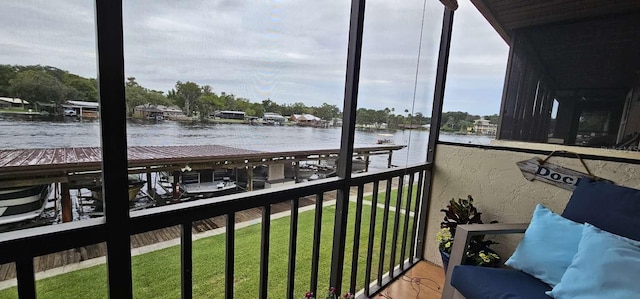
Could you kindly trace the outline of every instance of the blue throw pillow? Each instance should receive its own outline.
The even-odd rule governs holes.
[[[538,204],[533,214],[532,220],[516,250],[512,256],[505,263],[505,265],[522,271],[541,280],[551,286],[558,284],[577,251],[584,225],[564,218],[554,213],[550,210]]]
[[[640,216],[640,190],[619,186],[605,182],[596,182],[586,179],[582,179],[578,184],[561,216],[579,223],[589,223],[599,228],[615,234],[636,240],[640,240]]]
[[[561,280],[547,295],[557,298],[582,298],[586,299],[607,298],[640,298],[640,285],[637,280],[640,272],[640,242],[609,233],[589,224],[585,224],[582,237],[578,251]]]

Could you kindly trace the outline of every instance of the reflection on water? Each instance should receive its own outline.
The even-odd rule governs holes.
[[[284,151],[318,149],[339,148],[341,128],[318,128],[287,126],[260,126],[220,124],[191,123],[164,121],[158,123],[129,120],[127,124],[128,145],[135,146],[204,145],[208,144],[223,145],[254,150],[271,151]],[[0,149],[79,147],[100,146],[100,129],[98,120],[78,120],[74,118],[59,120],[45,120],[37,118],[11,117],[0,115]],[[383,131],[393,136],[389,137],[395,144],[408,145],[407,148],[394,152],[392,164],[400,166],[424,162],[429,131]],[[440,134],[440,140],[463,143],[488,144],[493,138],[485,136],[451,135]],[[355,135],[355,147],[374,146],[381,132],[377,131],[358,130]],[[371,169],[386,169],[387,155],[371,157]]]

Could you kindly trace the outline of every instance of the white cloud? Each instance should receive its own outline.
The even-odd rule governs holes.
[[[278,0],[269,1],[203,0],[178,1],[172,0],[124,0],[125,66],[126,76],[135,76],[140,84],[153,89],[167,91],[179,80],[211,85],[216,92],[224,91],[256,101],[268,98],[283,103],[303,102],[309,105],[319,105],[324,102],[342,107],[344,87],[350,6],[348,1],[338,0],[316,1]],[[96,77],[94,8],[91,2],[76,0],[43,1],[29,0],[2,4],[4,16],[0,21],[0,64],[38,64],[55,66],[88,77]],[[393,107],[398,111],[412,108],[423,1],[399,1],[371,0],[367,3],[361,73],[359,106],[377,109]],[[456,15],[445,110],[459,110],[487,114],[497,113],[507,54],[506,45],[470,3],[462,1]],[[428,1],[416,93],[415,112],[430,113],[443,5],[436,1]]]
[[[508,52],[508,46],[470,2],[466,1],[459,1],[460,8],[456,11],[453,32],[446,93],[443,111],[467,111],[473,114],[487,115],[494,114],[499,112]]]

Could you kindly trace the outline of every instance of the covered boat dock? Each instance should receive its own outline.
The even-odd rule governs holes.
[[[300,161],[336,160],[340,149],[320,149],[278,152],[258,151],[219,145],[194,145],[192,146],[133,146],[128,148],[128,166],[130,174],[147,174],[147,190],[153,191],[152,180],[152,173],[166,172],[172,175],[175,181],[185,168],[195,171],[201,170],[244,169],[249,170],[262,165],[283,165],[287,163],[295,167],[295,175],[298,176]],[[61,189],[62,221],[67,222],[72,220],[70,189],[100,186],[102,155],[100,148],[96,147],[74,148],[0,150],[0,188],[9,188],[59,183]],[[379,145],[354,149],[354,158],[359,158],[365,161],[365,171],[368,171],[370,155],[388,155],[388,167],[392,167],[391,163],[393,151],[403,149],[405,145]],[[253,171],[248,171],[247,190],[253,191]],[[176,180],[172,187],[177,191]]]

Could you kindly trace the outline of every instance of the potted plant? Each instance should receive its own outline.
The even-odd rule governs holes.
[[[441,229],[437,234],[436,238],[443,263],[443,267],[446,272],[452,247],[456,229],[458,224],[482,224],[481,215],[473,205],[474,200],[471,195],[467,195],[467,199],[451,199],[447,208],[440,211],[446,213],[443,222],[441,222]],[[488,247],[497,243],[490,240],[486,240],[484,235],[473,236],[470,242],[463,264],[494,267],[498,265],[500,261],[500,256]],[[497,223],[497,221],[493,221],[490,223]]]

